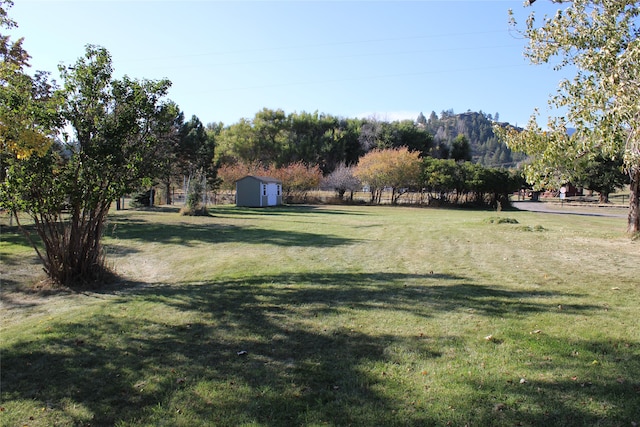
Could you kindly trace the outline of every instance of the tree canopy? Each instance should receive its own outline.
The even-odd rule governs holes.
[[[399,148],[377,149],[371,151],[361,158],[354,172],[354,176],[370,187],[373,202],[380,199],[381,191],[386,187],[392,188],[392,203],[396,203],[398,199],[403,193],[400,189],[414,187],[419,183],[421,168],[421,162],[418,151],[410,151],[405,147]]]
[[[42,261],[46,272],[54,282],[72,286],[85,285],[103,277],[107,272],[100,242],[109,208],[115,199],[134,189],[155,173],[155,162],[148,160],[157,156],[158,133],[167,127],[160,122],[168,117],[165,113],[167,106],[162,100],[171,84],[167,81],[134,80],[126,76],[119,80],[113,79],[110,55],[105,48],[88,45],[85,54],[72,66],[60,66],[60,72],[65,85],[54,94],[63,101],[58,111],[60,123],[74,131],[63,140],[49,139],[48,150],[27,156],[16,153],[7,159],[8,173],[2,184],[0,203],[13,212],[22,211],[28,213],[35,223],[35,229],[43,244],[44,251],[32,240],[33,245]],[[37,118],[37,111],[32,111],[29,118]]]
[[[51,144],[51,139],[60,123],[58,112],[60,100],[54,93],[52,84],[48,81],[47,74],[40,72],[31,77],[26,71],[29,66],[30,56],[22,46],[23,38],[13,41],[8,35],[2,34],[6,30],[17,27],[16,23],[8,17],[8,9],[14,4],[10,1],[1,0],[0,5],[0,62],[0,147],[3,163],[0,174],[4,175],[7,166],[4,162],[11,157],[26,158],[34,154],[42,155],[48,150]]]
[[[382,122],[372,119],[346,119],[318,113],[298,112],[287,114],[282,110],[273,110],[265,108],[256,114],[252,120],[244,119],[223,129],[220,134],[216,160],[218,166],[238,162],[251,163],[258,162],[265,165],[272,165],[279,167],[298,162],[318,165],[325,175],[331,173],[341,164],[352,165],[358,162],[360,157],[373,149],[396,148],[404,146],[428,156],[432,147],[433,138],[431,134],[411,120],[399,122]]]
[[[621,153],[624,166],[630,178],[630,198],[628,222],[628,232],[633,233],[640,231],[640,102],[640,42],[638,38],[640,31],[640,3],[634,1],[574,0],[558,2],[558,11],[553,17],[545,16],[539,24],[534,10],[526,21],[526,26],[521,32],[529,42],[524,54],[535,64],[557,62],[556,69],[572,66],[576,69],[573,78],[562,80],[557,94],[551,97],[550,103],[563,113],[549,119],[546,130],[542,131],[534,115],[523,133],[512,129],[498,130],[511,148],[525,152],[534,160],[527,168],[528,180],[540,185],[551,176],[559,180],[570,178],[574,162],[583,157],[595,157],[600,155],[613,159]],[[569,136],[566,129],[575,126],[576,132]],[[518,25],[512,14],[511,25],[518,30]]]
[[[617,189],[628,183],[629,179],[628,175],[624,173],[622,156],[612,159],[601,155],[591,159],[585,159],[577,164],[576,171],[574,178],[576,184],[581,185],[590,190],[599,192],[600,198],[600,203],[609,203],[609,195]]]

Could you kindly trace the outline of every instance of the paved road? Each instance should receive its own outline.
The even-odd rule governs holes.
[[[521,202],[512,202],[513,207],[522,210],[545,213],[558,214],[566,214],[592,216],[596,216],[620,218],[627,218],[628,213],[625,208],[619,207],[603,207],[591,206],[573,205],[568,203],[562,204],[557,203],[519,201]]]

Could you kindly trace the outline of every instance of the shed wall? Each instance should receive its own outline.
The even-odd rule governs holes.
[[[261,184],[258,180],[252,179],[242,179],[236,182],[236,202],[237,206],[252,207],[261,207]]]
[[[252,176],[248,176],[236,181],[236,205],[244,207],[253,207],[274,206],[282,204],[282,185],[278,182],[273,182],[272,180],[266,181],[260,179]]]

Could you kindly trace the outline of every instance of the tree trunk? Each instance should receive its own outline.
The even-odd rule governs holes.
[[[171,185],[171,180],[169,176],[168,178],[166,178],[164,185],[165,186],[166,198],[166,203],[167,205],[171,205],[172,204]]]
[[[52,281],[59,284],[77,288],[89,285],[99,285],[101,280],[105,279],[108,273],[108,269],[105,265],[104,254],[100,243],[107,215],[111,203],[110,201],[91,209],[84,209],[78,205],[71,208],[71,215],[66,219],[59,213],[50,214],[42,213],[32,215],[36,230],[42,241],[44,248],[43,255],[28,235],[27,236],[44,264],[44,270]]]
[[[609,203],[609,193],[607,192],[601,191],[599,194],[599,203],[601,204],[605,204]]]
[[[640,166],[637,166],[630,171],[630,199],[629,203],[628,226],[627,231],[631,234],[640,233]]]
[[[203,187],[202,194],[202,208],[203,212],[205,212],[207,208],[207,204],[208,200],[207,195],[208,197],[207,190],[207,179],[206,174],[202,173],[202,189]]]

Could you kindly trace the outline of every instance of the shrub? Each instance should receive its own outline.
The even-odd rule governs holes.
[[[529,226],[523,226],[517,227],[518,230],[528,232],[542,232],[547,230],[542,226],[540,225],[537,225],[533,227]]]
[[[495,224],[517,224],[519,223],[516,219],[507,217],[490,217],[485,220],[485,222]]]
[[[152,205],[151,201],[153,197],[153,189],[150,190],[137,192],[138,193],[133,194],[130,203],[130,207],[136,208],[151,207]]]

